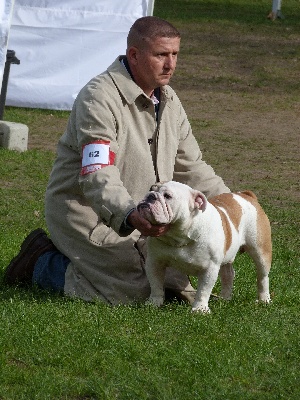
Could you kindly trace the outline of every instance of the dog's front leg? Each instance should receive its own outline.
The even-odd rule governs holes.
[[[151,292],[149,299],[147,300],[147,304],[150,304],[159,307],[163,305],[164,301],[164,284],[165,274],[166,268],[157,262],[152,262],[148,257],[145,264],[146,273],[150,284]]]
[[[195,312],[210,313],[210,310],[208,304],[209,299],[214,286],[218,277],[219,269],[219,265],[214,264],[210,264],[208,268],[200,270],[198,274],[198,285],[195,300],[192,307],[192,311]]]

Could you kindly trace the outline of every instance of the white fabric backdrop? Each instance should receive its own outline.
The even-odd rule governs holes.
[[[14,0],[0,0],[0,89],[1,91],[3,74],[6,60],[7,46],[12,14]]]
[[[124,54],[126,47],[126,39],[129,28],[137,18],[147,15],[152,15],[155,0],[15,0],[9,40],[9,49],[14,50],[21,64],[15,68],[11,68],[6,101],[6,105],[26,107],[67,110],[71,109],[73,102],[82,86],[94,76],[104,71],[119,54]]]

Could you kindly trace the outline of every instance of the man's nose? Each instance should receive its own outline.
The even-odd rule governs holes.
[[[172,69],[174,69],[176,65],[176,56],[175,56],[171,54],[167,56],[165,60],[165,68]]]

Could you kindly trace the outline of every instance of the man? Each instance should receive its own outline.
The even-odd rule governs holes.
[[[33,282],[46,289],[62,290],[67,295],[79,297],[86,300],[99,299],[111,304],[122,304],[145,300],[151,291],[144,270],[144,236],[159,236],[165,233],[169,226],[154,226],[140,216],[136,209],[136,205],[155,182],[173,180],[188,184],[210,196],[229,191],[223,182],[203,160],[184,110],[176,94],[168,84],[175,70],[180,44],[180,34],[171,24],[157,17],[142,17],[134,23],[128,35],[126,56],[120,56],[107,70],[90,81],[79,93],[73,107],[66,130],[58,144],[57,155],[46,192],[46,221],[51,237],[51,241],[41,229],[31,232],[22,245],[20,253],[12,260],[5,273],[5,280],[10,284]],[[175,293],[184,299],[192,301],[194,291],[187,277],[173,270],[168,270],[165,282],[166,289]]]

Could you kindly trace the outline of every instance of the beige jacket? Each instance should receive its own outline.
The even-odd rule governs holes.
[[[146,299],[149,294],[149,285],[144,272],[143,255],[139,252],[143,245],[138,231],[126,230],[122,224],[126,215],[144,196],[152,184],[158,181],[176,180],[188,184],[210,196],[229,191],[220,177],[216,176],[212,168],[204,162],[184,110],[175,92],[168,86],[162,88],[161,93],[158,123],[156,121],[153,103],[134,82],[118,58],[107,70],[90,81],[79,93],[73,107],[66,130],[58,144],[57,155],[46,192],[46,219],[51,238],[60,251],[71,260],[66,273],[65,293],[89,300],[97,298],[112,304],[127,303]],[[81,175],[83,146],[97,140],[109,141],[110,149],[115,155],[114,164],[106,166],[94,172]],[[148,139],[154,139],[153,144],[149,145]]]

